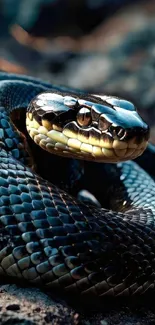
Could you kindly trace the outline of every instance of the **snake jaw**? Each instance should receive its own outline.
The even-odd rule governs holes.
[[[36,143],[49,152],[64,156],[88,160],[94,160],[100,162],[115,162],[133,159],[142,154],[146,147],[149,135],[148,127],[139,116],[135,109],[133,104],[124,100],[110,97],[104,97],[104,101],[89,95],[88,99],[83,99],[76,94],[72,96],[48,92],[38,95],[30,104],[27,116],[27,129],[30,135]],[[96,102],[98,99],[99,103]]]
[[[109,141],[111,139],[109,136],[98,131],[100,137],[87,137],[79,133],[78,136],[67,128],[62,129],[60,130],[56,127],[50,131],[43,126],[36,127],[37,125],[35,120],[29,121],[29,118],[27,117],[27,124],[28,131],[33,140],[44,149],[52,153],[69,157],[74,157],[79,159],[94,160],[100,162],[115,162],[122,161],[135,158],[143,152],[147,144],[147,141],[142,142],[140,146],[139,146],[134,142],[134,138],[127,143],[119,140]]]

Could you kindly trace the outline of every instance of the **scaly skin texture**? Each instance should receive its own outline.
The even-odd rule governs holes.
[[[0,128],[2,145],[0,152],[0,277],[5,276],[27,280],[34,284],[43,286],[52,292],[57,291],[64,292],[76,296],[80,295],[90,297],[102,297],[106,295],[130,295],[141,294],[149,290],[153,290],[155,281],[155,229],[154,225],[155,205],[155,183],[135,162],[127,162],[110,168],[111,177],[114,176],[114,180],[110,182],[107,190],[109,203],[109,207],[115,211],[86,206],[36,174],[25,165],[25,151],[17,147],[22,140],[14,130],[7,116],[12,109],[19,107],[25,109],[32,98],[37,94],[51,86],[26,77],[18,77],[1,73],[0,78]]]

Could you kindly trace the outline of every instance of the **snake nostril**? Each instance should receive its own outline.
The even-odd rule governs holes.
[[[126,136],[126,130],[121,127],[117,127],[119,126],[115,127],[111,127],[111,130],[110,130],[114,139],[123,140]]]
[[[121,140],[123,140],[124,139],[126,135],[126,131],[122,128],[118,128],[120,129],[117,131],[117,137]]]

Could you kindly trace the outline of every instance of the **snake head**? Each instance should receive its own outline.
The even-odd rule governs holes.
[[[49,152],[64,156],[88,160],[94,160],[100,162],[115,162],[133,159],[142,154],[146,147],[149,137],[149,128],[139,115],[136,110],[135,106],[130,102],[116,97],[95,95],[86,95],[82,93],[62,92],[58,91],[56,92],[48,91],[37,96],[32,100],[28,108],[27,117],[27,130],[36,143]]]

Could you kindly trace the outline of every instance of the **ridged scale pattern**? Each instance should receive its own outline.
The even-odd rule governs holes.
[[[0,238],[5,238],[0,243],[0,274],[26,279],[33,283],[48,286],[51,290],[57,288],[75,294],[111,295],[141,293],[150,287],[154,288],[155,248],[155,239],[154,225],[146,226],[150,211],[133,213],[131,216],[102,209],[89,208],[81,204],[65,193],[33,173],[27,168],[9,155],[6,151],[2,150],[0,156],[0,220],[1,224],[0,231]]]
[[[128,192],[127,199],[133,202],[126,213],[114,212],[114,211],[89,207],[79,202],[55,186],[44,180],[25,166],[17,156],[13,154],[14,147],[9,147],[6,142],[0,150],[0,277],[7,276],[26,280],[37,285],[43,285],[52,291],[57,290],[64,291],[75,296],[81,294],[88,297],[92,296],[101,297],[105,295],[128,295],[141,294],[154,288],[155,278],[155,238],[154,215],[154,203],[148,207],[140,189],[134,207],[133,186],[127,176],[130,170],[136,181],[136,189],[138,194],[138,186],[146,180],[148,185],[147,193],[151,195],[149,200],[154,202],[155,192],[154,181],[141,169],[133,161],[122,164],[122,197],[124,201],[125,186]],[[15,107],[26,107],[29,100],[45,86],[38,85],[38,81],[32,83],[31,79],[24,77],[22,81],[16,80],[16,76],[11,76],[12,81],[0,81],[0,105],[5,107],[7,114]],[[5,76],[0,75],[0,79],[10,78]],[[8,128],[1,124],[1,129]],[[4,143],[6,135],[1,139]]]

